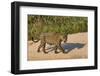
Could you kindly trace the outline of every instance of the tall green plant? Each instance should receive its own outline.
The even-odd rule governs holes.
[[[51,16],[37,15],[28,15],[28,37],[29,41],[34,35],[34,37],[38,35],[38,36],[43,32],[56,32],[66,35],[67,34],[71,34],[81,32],[87,32],[88,28],[88,18],[87,17],[83,17],[69,16]]]

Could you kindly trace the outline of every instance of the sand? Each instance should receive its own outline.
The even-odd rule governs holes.
[[[68,41],[66,43],[62,43],[62,47],[64,48],[66,53],[63,53],[61,52],[57,54],[54,53],[54,50],[49,52],[50,53],[46,54],[41,50],[42,51],[38,53],[37,50],[38,47],[40,43],[40,41],[36,43],[31,42],[33,41],[28,41],[28,52],[27,50],[28,54],[27,57],[28,55],[28,61],[41,60],[49,60],[64,59],[81,59],[88,58],[88,33],[86,32],[82,33],[70,34],[68,36]],[[47,45],[46,48],[50,47],[50,45]],[[45,50],[47,51],[51,50],[49,49],[50,50]]]

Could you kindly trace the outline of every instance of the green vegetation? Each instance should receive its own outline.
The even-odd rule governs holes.
[[[88,18],[87,17],[83,17],[69,16],[50,16],[36,15],[28,15],[28,37],[29,41],[32,37],[38,37],[41,33],[42,32],[57,32],[65,35],[68,34],[76,33],[81,32],[87,32],[88,28],[87,29],[88,25]]]

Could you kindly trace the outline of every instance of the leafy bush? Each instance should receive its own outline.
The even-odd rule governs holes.
[[[36,15],[28,15],[28,37],[29,41],[34,35],[34,37],[38,35],[38,36],[43,32],[57,32],[65,35],[66,34],[71,34],[81,32],[87,32],[88,28],[87,29],[88,25],[88,18],[87,17],[83,17],[69,16],[50,16]]]

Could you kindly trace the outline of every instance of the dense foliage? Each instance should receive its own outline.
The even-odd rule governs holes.
[[[87,29],[88,25],[88,18],[87,17],[83,17],[69,16],[50,16],[36,15],[28,15],[28,39],[31,39],[32,36],[36,37],[40,35],[42,31],[43,32],[58,32],[62,34],[69,34],[81,32],[87,32],[88,28]]]

